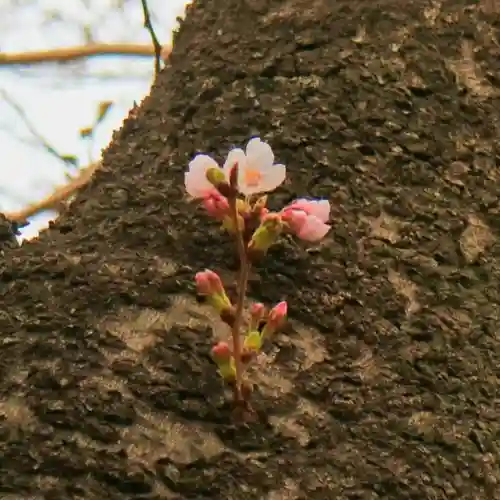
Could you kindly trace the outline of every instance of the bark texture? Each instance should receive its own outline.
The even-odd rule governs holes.
[[[69,209],[39,239],[16,248],[7,222],[0,222],[0,497],[4,499],[233,499],[499,499],[500,367],[499,49],[500,17],[497,3],[456,0],[200,0],[190,9],[175,41],[169,66],[161,73],[149,97],[128,118],[103,156],[103,166]],[[288,330],[276,339],[254,380],[260,385],[254,400],[261,421],[241,428],[231,424],[223,387],[207,354],[214,336],[226,334],[222,327],[211,331],[209,311],[195,300],[191,278],[199,268],[212,267],[231,280],[236,269],[230,245],[199,209],[187,203],[182,182],[188,160],[199,151],[223,157],[230,147],[243,145],[254,134],[266,139],[289,170],[289,180],[271,200],[276,207],[304,194],[329,198],[334,208],[332,232],[324,243],[310,250],[288,240],[274,249],[251,279],[251,296],[267,301],[289,300],[291,319]]]

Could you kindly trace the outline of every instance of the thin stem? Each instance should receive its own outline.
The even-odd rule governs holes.
[[[243,237],[243,233],[239,230],[237,202],[237,198],[233,197],[230,201],[231,215],[235,226],[237,247],[240,264],[237,293],[236,314],[234,323],[232,328],[233,352],[235,361],[236,383],[235,396],[237,400],[241,400],[241,387],[243,371],[241,356],[242,352],[240,332],[242,324],[244,303],[247,289],[250,267],[250,263],[248,262],[245,244]]]

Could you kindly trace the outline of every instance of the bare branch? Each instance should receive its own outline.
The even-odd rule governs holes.
[[[3,89],[0,89],[0,94],[4,100],[19,116],[30,133],[45,150],[51,155],[67,165],[74,166],[74,162],[67,156],[61,154],[50,144],[47,141],[36,129],[29,119],[23,107]]]
[[[158,50],[155,46],[139,44],[115,43],[96,43],[80,46],[68,47],[57,49],[28,52],[12,53],[0,53],[0,66],[11,65],[29,65],[42,63],[59,62],[65,62],[99,56],[111,55],[122,56],[146,57],[156,56]]]
[[[49,196],[39,201],[29,205],[22,209],[16,212],[4,213],[5,217],[12,222],[23,223],[29,218],[45,210],[60,208],[61,204],[69,198],[88,183],[97,169],[102,165],[97,162],[90,165],[80,170],[77,176],[73,178],[70,182],[62,186],[57,187]]]
[[[162,55],[162,47],[155,33],[151,20],[150,12],[148,7],[147,0],[141,0],[143,10],[144,22],[144,26],[150,34],[154,49],[155,59],[155,75],[159,74],[160,68],[160,62]]]
[[[89,183],[95,173],[101,166],[101,162],[95,162],[80,170],[77,176],[65,185],[57,187],[49,196],[37,202],[28,205],[24,208],[16,212],[4,213],[5,217],[9,220],[23,225],[27,219],[45,210],[60,208],[64,203],[80,189]],[[170,54],[172,48],[165,46],[161,52],[161,56],[165,62]],[[35,132],[36,137],[43,139],[30,125],[22,108],[20,108],[25,119],[25,122],[32,133]],[[5,91],[1,91],[5,99]],[[61,159],[57,152],[54,153]],[[42,143],[46,144],[45,139]],[[7,98],[11,100],[7,94]]]

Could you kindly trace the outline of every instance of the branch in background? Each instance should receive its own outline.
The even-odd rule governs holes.
[[[37,202],[28,205],[24,208],[16,212],[4,213],[5,217],[12,222],[24,224],[27,219],[45,210],[60,208],[62,204],[72,196],[80,189],[89,183],[95,172],[101,166],[101,162],[96,162],[80,170],[76,177],[66,184],[58,187],[47,197]],[[166,46],[162,49],[160,45],[161,57],[166,62],[171,52],[171,48]],[[29,126],[29,121],[21,107],[21,109],[25,122],[29,128],[33,134],[33,127]],[[54,152],[59,159],[65,158],[56,152]],[[34,136],[42,138],[37,132]],[[48,144],[43,139],[43,145]],[[39,60],[36,62],[44,62]],[[0,60],[2,56],[0,53]],[[5,92],[3,92],[5,99]]]
[[[155,36],[152,42],[158,44],[159,50],[157,46],[135,44],[117,43],[113,44],[99,43],[86,45],[39,51],[15,53],[0,53],[0,66],[11,65],[29,65],[42,63],[59,62],[65,62],[92,57],[109,55],[147,57],[154,56],[158,58],[162,49]],[[167,56],[169,52],[162,57]]]
[[[51,155],[69,166],[75,166],[75,162],[74,158],[60,154],[54,147],[50,145],[47,141],[36,129],[29,119],[23,107],[3,89],[0,89],[0,94],[5,102],[17,113],[30,133],[45,150]]]
[[[91,179],[96,170],[100,167],[100,163],[96,162],[80,170],[77,176],[73,178],[70,182],[65,185],[57,187],[49,196],[39,201],[29,205],[22,209],[16,212],[4,213],[4,216],[10,221],[23,224],[29,218],[45,210],[60,208],[61,204],[69,198],[88,183]]]
[[[155,59],[155,75],[159,74],[160,68],[160,60],[162,57],[162,47],[155,33],[154,29],[152,25],[151,18],[147,2],[147,0],[141,0],[143,10],[144,22],[144,26],[150,34],[152,41],[154,49]]]

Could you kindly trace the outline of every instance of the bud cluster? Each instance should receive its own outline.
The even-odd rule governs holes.
[[[208,155],[197,155],[190,163],[185,176],[186,190],[191,197],[200,200],[208,215],[221,223],[221,227],[235,238],[238,244],[240,267],[237,304],[232,304],[217,273],[207,270],[197,273],[195,278],[197,290],[217,312],[220,317],[232,330],[232,342],[219,342],[212,349],[211,356],[224,380],[234,385],[236,401],[240,399],[248,392],[242,382],[243,372],[262,350],[263,343],[283,327],[287,314],[287,302],[280,302],[268,311],[263,304],[255,303],[251,307],[249,325],[243,325],[243,304],[246,293],[249,269],[252,263],[266,255],[271,246],[286,232],[308,242],[319,242],[329,232],[330,203],[326,200],[298,199],[278,212],[271,212],[267,207],[267,193],[276,189],[286,179],[286,169],[284,165],[274,163],[274,155],[269,145],[254,137],[249,141],[245,151],[238,149],[231,150],[222,168]]]

